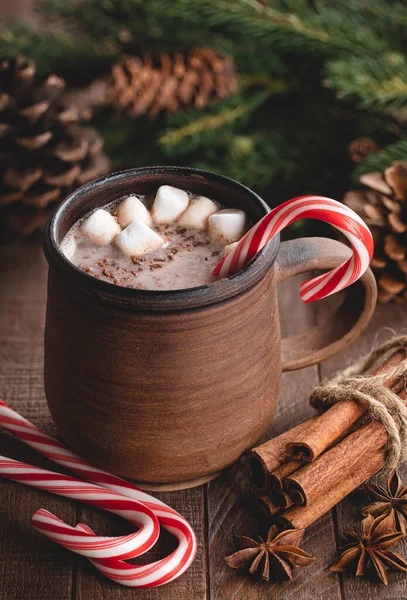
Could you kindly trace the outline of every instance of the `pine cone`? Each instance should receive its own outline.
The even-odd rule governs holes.
[[[353,162],[358,163],[362,161],[368,155],[377,153],[380,149],[376,142],[372,139],[367,137],[360,137],[355,139],[349,144],[348,148],[349,156]]]
[[[349,191],[344,198],[344,203],[360,215],[371,229],[375,242],[375,252],[371,266],[375,274],[379,290],[378,301],[384,303],[393,300],[399,303],[407,302],[407,162],[401,161],[396,161],[382,173],[378,172],[369,173],[361,176],[360,182],[367,187],[362,190]]]
[[[224,99],[237,91],[238,85],[232,58],[219,55],[209,48],[198,48],[185,55],[179,53],[171,54],[165,53],[155,56],[148,53],[141,58],[129,57],[122,62],[113,66],[109,82],[112,101],[118,109],[133,117],[137,117],[147,114],[149,118],[154,119],[163,111],[171,113],[186,107],[202,108],[215,98]]]
[[[78,123],[85,115],[76,105],[66,105],[63,100],[64,81],[53,74],[43,81],[36,77],[34,62],[18,57],[12,60],[0,60],[0,207],[6,215],[6,221],[9,227],[20,234],[29,235],[37,229],[41,229],[52,210],[74,188],[109,171],[110,163],[106,156],[102,154],[103,141],[93,129],[81,127]]]

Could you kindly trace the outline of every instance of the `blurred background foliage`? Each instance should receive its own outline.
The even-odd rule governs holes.
[[[0,38],[0,57],[11,58],[21,53],[36,63],[37,72],[42,78],[54,73],[64,78],[72,99],[92,105],[92,125],[104,139],[105,150],[116,169],[153,164],[183,164],[219,171],[252,187],[272,205],[298,194],[319,193],[339,198],[366,170],[381,169],[407,156],[405,125],[407,117],[407,14],[405,2],[371,0],[137,0],[45,0],[38,3],[36,26],[20,22],[4,22]],[[195,82],[194,91],[183,101],[182,77],[175,67],[181,63]],[[194,49],[211,49],[215,55],[202,66],[187,58]],[[222,67],[221,56],[228,59],[219,90],[213,78]],[[123,66],[127,56],[139,59],[136,74]],[[140,78],[151,103],[142,100],[135,89]],[[375,145],[359,143],[360,153],[352,151],[352,143],[359,138],[373,140]],[[230,76],[236,79],[226,92],[222,82]],[[155,102],[160,104],[153,116],[148,110]],[[102,91],[95,84],[105,83]]]

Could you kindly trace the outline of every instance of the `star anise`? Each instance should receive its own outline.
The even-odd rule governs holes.
[[[259,542],[248,537],[242,536],[236,538],[236,544],[240,550],[224,559],[230,567],[237,569],[243,568],[250,563],[249,573],[261,572],[262,578],[266,581],[270,581],[270,575],[274,575],[276,579],[292,579],[292,567],[297,566],[306,566],[316,559],[305,552],[305,551],[297,547],[301,540],[305,530],[288,530],[280,532],[278,528],[274,524],[269,531],[265,542],[261,537]]]
[[[378,485],[365,485],[374,497],[377,500],[364,508],[363,513],[365,516],[369,514],[375,517],[381,515],[387,515],[393,513],[397,529],[406,535],[407,531],[407,488],[403,483],[398,473],[394,472],[387,482],[386,488]]]
[[[368,515],[361,523],[361,533],[360,535],[353,531],[345,534],[350,543],[341,548],[343,551],[336,563],[330,567],[330,570],[336,572],[343,572],[354,565],[356,566],[355,576],[360,576],[364,575],[366,565],[370,560],[380,580],[386,585],[388,584],[385,566],[392,569],[407,572],[407,563],[402,556],[388,550],[393,547],[404,537],[402,533],[397,531],[393,514],[379,516],[375,519],[372,515]]]

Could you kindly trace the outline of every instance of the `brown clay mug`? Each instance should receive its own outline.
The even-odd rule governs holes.
[[[321,238],[307,238],[283,242],[276,236],[248,266],[233,276],[198,288],[170,291],[146,291],[119,287],[92,277],[75,267],[61,252],[60,243],[69,228],[88,212],[128,193],[151,194],[164,183],[219,200],[224,206],[244,209],[253,223],[270,211],[265,202],[250,189],[228,178],[209,172],[177,167],[153,167],[130,170],[99,179],[78,189],[63,202],[46,225],[44,248],[49,265],[48,298],[45,334],[45,389],[50,411],[61,435],[76,452],[101,468],[136,480],[147,489],[190,487],[211,479],[257,442],[271,423],[277,403],[282,372],[314,364],[346,348],[367,325],[375,306],[376,286],[370,270],[348,290],[343,303],[334,316],[306,333],[281,340],[276,287],[281,280],[312,269],[331,269],[349,257],[350,250],[340,242]]]

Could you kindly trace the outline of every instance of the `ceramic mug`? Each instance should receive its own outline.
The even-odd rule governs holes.
[[[129,193],[152,194],[160,185],[167,184],[218,200],[224,206],[244,209],[253,224],[270,210],[264,201],[250,189],[230,179],[213,173],[182,167],[153,167],[130,170],[99,179],[78,189],[61,204],[47,224],[44,241],[45,253],[49,264],[48,295],[45,335],[45,391],[52,416],[61,435],[74,450],[92,463],[111,472],[134,479],[147,489],[174,489],[196,485],[212,478],[258,441],[272,421],[278,398],[282,371],[297,369],[314,364],[346,348],[367,325],[375,306],[376,286],[371,270],[347,290],[343,304],[330,319],[305,333],[281,340],[276,287],[281,280],[312,269],[331,269],[349,257],[350,250],[339,242],[322,238],[304,238],[281,243],[277,235],[248,266],[233,276],[197,288],[168,291],[148,291],[119,287],[92,277],[74,266],[61,252],[60,243],[69,228],[86,213]]]

